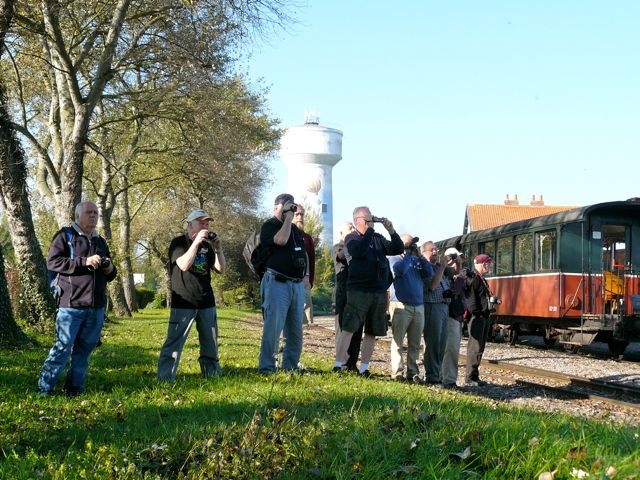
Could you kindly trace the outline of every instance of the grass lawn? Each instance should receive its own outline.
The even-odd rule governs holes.
[[[177,381],[172,385],[155,381],[158,353],[166,332],[168,310],[144,310],[131,319],[116,319],[106,325],[102,345],[92,355],[85,395],[73,398],[58,395],[42,399],[34,393],[37,376],[53,340],[51,336],[34,337],[39,345],[6,352],[0,358],[0,479],[207,479],[220,478],[281,479],[486,478],[520,479],[547,478],[578,478],[582,471],[592,478],[640,479],[640,429],[504,406],[480,397],[375,379],[331,374],[333,358],[314,357],[303,353],[303,361],[313,374],[260,376],[256,371],[261,332],[255,313],[221,309],[219,313],[219,345],[224,377],[206,380],[199,377],[197,333],[194,327],[183,352]]]

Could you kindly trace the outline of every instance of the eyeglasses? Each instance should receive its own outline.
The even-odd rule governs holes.
[[[360,219],[364,219],[366,223],[369,223],[374,221],[371,219],[367,219],[367,217],[363,216],[359,216],[355,218],[357,219],[355,220],[362,218]]]

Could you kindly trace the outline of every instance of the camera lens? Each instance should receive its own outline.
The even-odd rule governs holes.
[[[213,232],[208,232],[207,237],[208,240],[215,240],[217,238],[217,234]]]

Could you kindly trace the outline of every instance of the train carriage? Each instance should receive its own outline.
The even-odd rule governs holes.
[[[495,330],[514,344],[519,333],[536,331],[543,334],[546,343],[550,345],[558,341],[573,350],[597,340],[607,342],[612,353],[621,355],[629,342],[640,340],[640,198],[630,200],[596,204],[478,231],[436,242],[440,250],[453,246],[465,254],[469,268],[476,254],[485,253],[494,257],[493,271],[487,278],[492,290],[502,301],[494,315]]]

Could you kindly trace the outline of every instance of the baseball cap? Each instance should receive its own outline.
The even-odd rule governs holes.
[[[479,264],[484,264],[488,262],[492,261],[492,259],[489,255],[485,254],[478,254],[474,259],[474,263]]]
[[[455,255],[460,256],[464,255],[463,253],[459,251],[455,248],[453,247],[449,247],[451,248],[447,248],[444,253],[446,255],[444,256]]]
[[[212,220],[212,219],[207,212],[202,209],[195,209],[188,215],[186,220],[189,222],[193,221],[197,219],[208,220]]]

